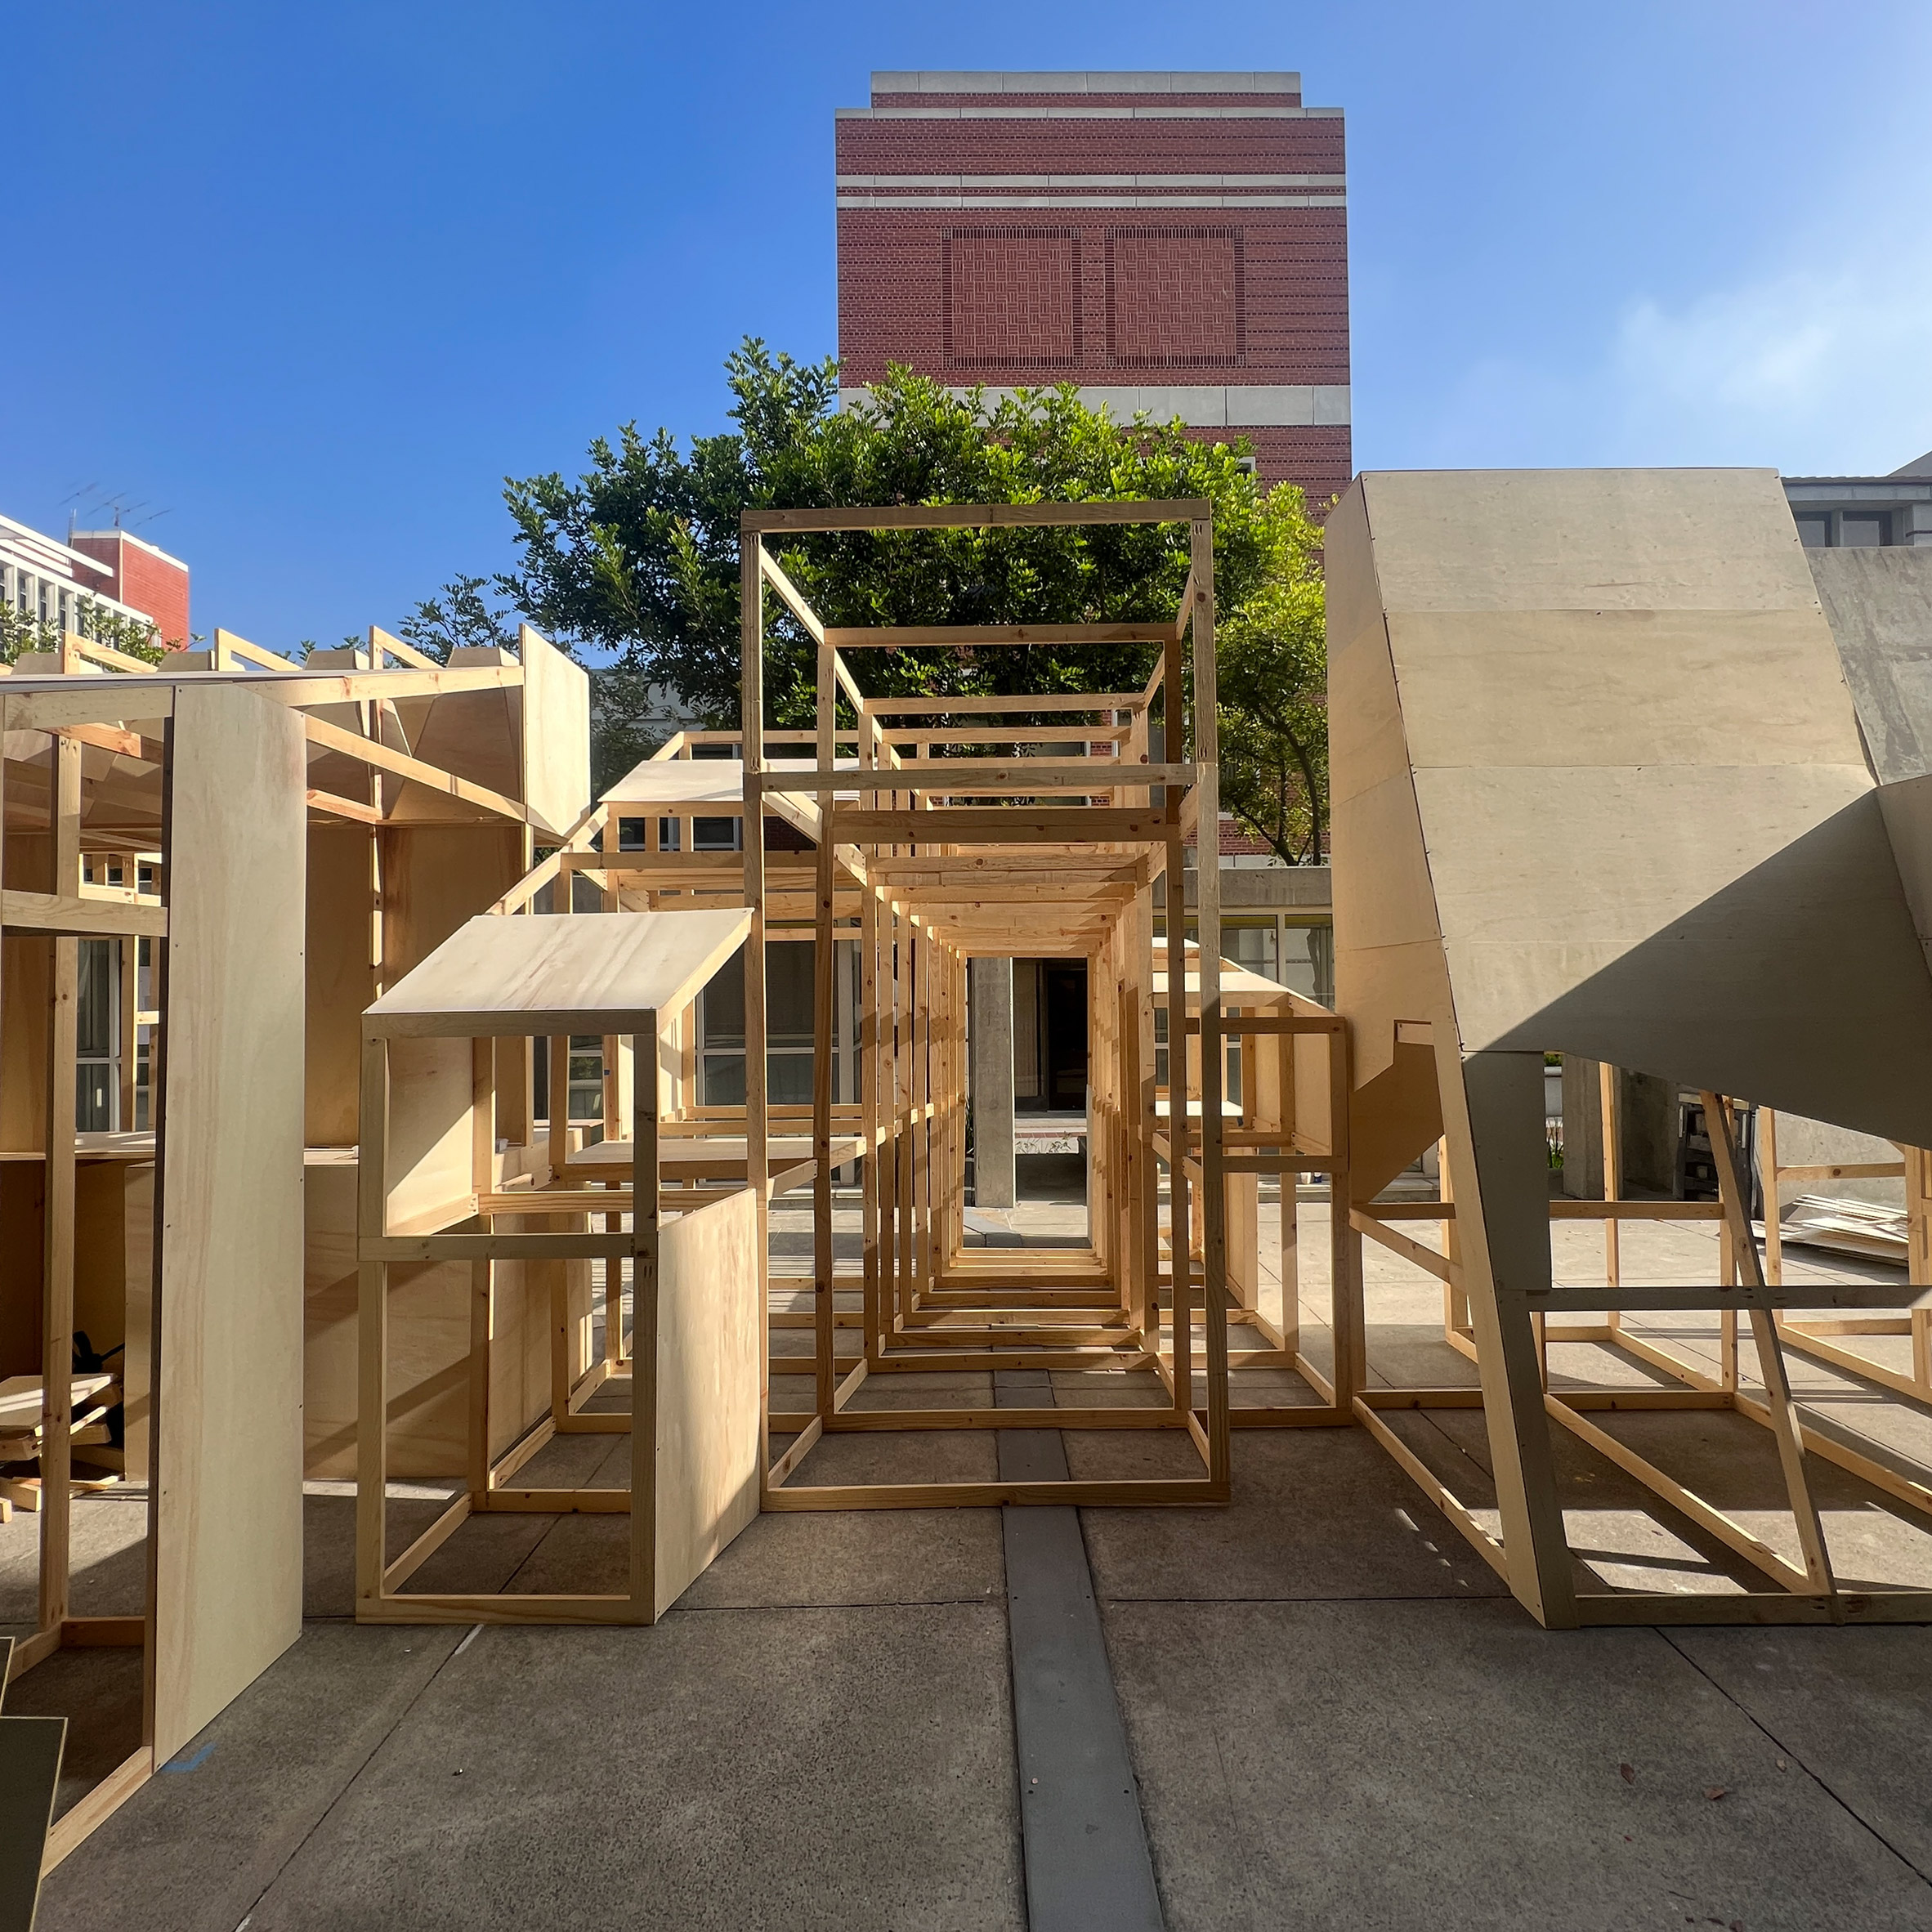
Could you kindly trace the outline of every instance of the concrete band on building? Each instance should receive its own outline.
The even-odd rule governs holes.
[[[1141,412],[1216,440],[1246,436],[1261,480],[1299,483],[1320,511],[1351,476],[1344,128],[1339,110],[1304,108],[1295,73],[935,72],[874,73],[869,107],[839,111],[835,122],[840,359],[849,402],[899,363],[961,392],[982,387],[995,400],[1017,388],[1076,383],[1084,400],[1125,420]]]

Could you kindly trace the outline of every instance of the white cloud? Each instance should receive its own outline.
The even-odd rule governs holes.
[[[1932,248],[1921,235],[1897,226],[1887,232],[1813,238],[1796,258],[1746,282],[1673,302],[1635,295],[1595,342],[1577,338],[1575,362],[1508,356],[1487,358],[1468,368],[1436,418],[1395,460],[1451,464],[1769,464],[1789,474],[1883,473],[1932,448]]]
[[[1712,292],[1675,310],[1649,298],[1634,302],[1622,315],[1599,392],[1614,410],[1612,426],[1626,459],[1656,462],[1772,461],[1791,473],[1882,473],[1932,445],[1932,256],[1919,245],[1824,267],[1799,267],[1736,288]]]

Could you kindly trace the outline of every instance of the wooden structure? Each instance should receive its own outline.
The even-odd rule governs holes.
[[[14,1189],[38,1195],[38,1216],[10,1218],[3,1305],[11,1369],[33,1349],[40,1398],[33,1465],[40,1549],[38,1627],[12,1653],[15,1677],[61,1648],[118,1644],[144,1650],[147,1685],[138,1751],[55,1823],[47,1855],[56,1860],[295,1639],[301,1615],[301,1210],[304,747],[302,716],[230,680],[12,678],[0,685],[7,786],[0,845],[6,937],[1,968]],[[152,1141],[143,1158],[113,1165],[140,1169],[153,1203],[148,1273],[122,1275],[123,1254],[87,1257],[75,1130],[75,994],[81,943],[98,939],[150,943],[155,1019]],[[103,1272],[132,1316],[121,1382],[148,1488],[146,1607],[136,1617],[77,1614],[69,1569],[77,1386],[98,1397],[98,1378],[72,1375],[78,1282],[104,1299]],[[113,1453],[90,1442],[83,1411],[81,1452],[105,1477]],[[39,1146],[18,1147],[24,1118]]]
[[[1840,1589],[1806,1470],[1814,1456],[1850,1469],[1886,1504],[1932,1507],[1932,1472],[1907,1475],[1805,1424],[1791,1402],[1778,1316],[1806,1304],[1854,1323],[1916,1303],[1928,1281],[1781,1287],[1760,1265],[1729,1095],[1921,1147],[1932,1142],[1932,907],[1923,894],[1923,787],[1869,770],[1845,674],[1774,476],[1742,471],[1381,475],[1362,477],[1327,523],[1339,1005],[1353,1034],[1353,1226],[1444,1280],[1478,1366],[1502,1536],[1496,1537],[1392,1426],[1391,1409],[1468,1405],[1468,1389],[1364,1391],[1355,1411],[1545,1624],[1916,1620],[1932,1615],[1932,1592]],[[1711,1205],[1623,1201],[1547,1203],[1541,1071],[1550,1050],[1662,1076],[1702,1092],[1722,1198]],[[1590,1587],[1566,1538],[1553,1460],[1552,1426],[1585,1443],[1768,1579],[1740,1594],[1664,1594]],[[1758,1422],[1790,1509],[1791,1559],[1618,1437],[1612,1411],[1726,1409]],[[1601,1285],[1555,1282],[1548,1234],[1551,1212],[1618,1221],[1708,1213],[1728,1232],[1719,1282],[1637,1286],[1620,1278],[1613,1242]],[[1442,1250],[1402,1237],[1376,1193],[1440,1135],[1448,1197],[1410,1210],[1451,1228]],[[1547,1387],[1541,1352],[1557,1339],[1590,1341],[1652,1372],[1649,1386]],[[1703,1310],[1718,1318],[1720,1362],[1713,1374],[1624,1317]],[[1755,1393],[1739,1371],[1739,1317],[1749,1322]]]
[[[1205,1503],[1230,1494],[1228,1176],[1344,1167],[1344,1040],[1334,1017],[1267,987],[1268,1012],[1230,1015],[1219,950],[1218,871],[1201,872],[1193,970],[1178,916],[1155,939],[1156,881],[1178,915],[1186,844],[1217,821],[1213,525],[1204,502],[1085,503],[746,513],[743,525],[743,810],[780,816],[812,841],[815,957],[812,1353],[773,1361],[773,1371],[809,1367],[807,1402],[769,1414],[767,1429],[790,1441],[767,1460],[764,1505],[775,1510],[1015,1502]],[[1175,616],[1143,624],[839,629],[823,624],[774,552],[801,534],[1169,523],[1187,526],[1187,578]],[[967,1125],[966,962],[1017,954],[1086,959],[1090,992],[1089,1244],[1083,1250],[1014,1251],[968,1246],[963,1212]],[[1183,1430],[1201,1458],[1197,1474],[1159,1478],[821,1485],[794,1480],[816,1442],[840,1431],[980,1429]],[[869,698],[846,665],[847,653],[878,649],[1006,649],[1098,642],[1146,644],[1160,654],[1144,689],[1102,696]],[[842,1358],[832,1233],[834,946],[856,941],[863,1199],[856,1355]],[[1089,1371],[1094,1395],[1086,1404],[1039,1409],[860,1406],[852,1399],[870,1377],[947,1371],[1053,1368]],[[753,915],[746,962],[746,1131],[751,1174],[763,1173],[775,1114],[766,1089],[764,947],[780,919],[800,910],[795,875],[745,838],[742,892]],[[816,643],[816,729],[807,769],[771,759],[763,713],[766,597],[775,597]],[[1272,1080],[1250,1083],[1259,1111],[1228,1117],[1226,1058],[1233,1037],[1265,1042]],[[1256,1339],[1284,1366],[1298,1357],[1279,1324]],[[1166,1019],[1169,1077],[1157,1077],[1156,1005]],[[1162,1257],[1160,1175],[1168,1175],[1169,1241]],[[838,758],[843,705],[856,757]],[[1348,1327],[1347,1266],[1336,1270]],[[1157,1399],[1134,1401],[1134,1379]]]
[[[212,651],[177,654],[159,669],[76,637],[0,678],[5,752],[0,830],[0,1199],[8,1237],[0,1252],[0,1510],[33,1509],[41,1549],[38,1616],[11,1660],[16,1677],[61,1647],[139,1646],[148,1661],[141,1750],[56,1820],[48,1855],[56,1860],[292,1641],[300,1625],[303,1411],[355,1424],[353,1350],[340,1394],[314,1290],[318,1166],[353,1162],[360,1010],[378,990],[528,868],[534,839],[567,831],[588,794],[584,674],[527,632],[520,654],[464,653],[444,667],[374,632],[367,651],[320,652],[299,664],[220,632]],[[72,1497],[87,1486],[146,1481],[149,1580],[141,1616],[77,1614],[69,1554]],[[548,1294],[526,1338],[539,1367],[551,1355]],[[106,1012],[113,1051],[92,1062],[82,1049]],[[76,1089],[110,1124],[76,1131]],[[548,1404],[548,1375],[536,1373],[531,1405]],[[304,1349],[305,1195],[310,1294]],[[423,1322],[433,1354],[440,1310]]]
[[[423,1533],[391,1560],[387,1549],[387,1429],[363,1426],[359,1438],[357,1615],[360,1621],[654,1621],[758,1510],[758,1402],[763,1348],[754,1191],[666,1182],[658,1132],[656,1082],[634,1082],[628,1146],[602,1143],[611,1154],[598,1184],[575,1188],[566,1172],[547,1190],[499,1187],[494,1165],[497,1045],[504,1040],[628,1035],[637,1061],[652,1065],[665,1030],[745,939],[748,913],[695,910],[594,917],[480,917],[467,924],[372,1005],[364,1020],[359,1247],[363,1417],[387,1415],[389,1274],[396,1264],[444,1261],[469,1271],[472,1299],[466,1384],[468,1486]],[[492,1271],[506,1261],[604,1259],[612,1362],[590,1385],[631,1395],[628,1409],[568,1409],[547,1417],[499,1463],[491,1456]],[[401,1586],[472,1515],[500,1511],[629,1513],[628,1587],[607,1594],[404,1594]],[[414,1193],[418,1168],[438,1163],[436,1147],[393,1147],[394,1102],[409,1071],[399,1049],[449,1040],[467,1045],[474,1074],[463,1142],[470,1155],[469,1188],[441,1215],[412,1214],[408,1234],[393,1228],[389,1203]],[[629,1433],[628,1488],[511,1487],[508,1478],[558,1432]],[[606,1222],[606,1231],[523,1232],[533,1200]],[[619,1270],[628,1264],[633,1311],[628,1369],[614,1366],[624,1327]]]

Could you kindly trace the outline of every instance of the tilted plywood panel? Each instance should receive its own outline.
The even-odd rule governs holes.
[[[164,1108],[162,1135],[154,1574],[154,1747],[158,1762],[170,1757],[297,1637],[301,1621],[305,742],[300,715],[238,686],[182,684],[175,701],[171,808]]]
[[[1863,765],[1857,720],[1827,628],[1816,609],[1727,611],[1624,610],[1391,613],[1387,627],[1410,757],[1416,768],[1451,766]]]
[[[1876,774],[1882,783],[1902,781],[1932,773],[1932,548],[1894,548],[1811,549],[1805,553],[1850,686]]]
[[[1367,473],[1362,478],[1384,607],[1389,610],[1800,609],[1815,602],[1816,594],[1775,471],[1737,470],[1569,470]]]
[[[522,798],[538,827],[561,835],[569,831],[588,808],[592,800],[589,744],[590,695],[588,673],[527,625],[521,627],[519,650],[524,669],[521,709],[524,733]]]
[[[516,686],[439,694],[432,699],[410,740],[414,757],[510,798],[518,797],[522,782],[521,740],[521,693]],[[448,661],[451,669],[510,665],[517,661],[508,650],[460,646],[452,651]]]
[[[1414,784],[1430,850],[1430,868],[1445,940],[1538,943],[1558,938],[1580,946],[1626,950],[1684,916],[1873,791],[1862,766],[1745,767],[1502,767],[1417,771]],[[1459,982],[1457,1000],[1467,1026],[1474,1023]]]
[[[689,1003],[741,944],[750,926],[748,910],[722,909],[657,913],[477,917],[469,921],[369,1008],[366,1023],[373,1032],[396,1035],[445,1034],[469,1036],[543,1033],[632,1031],[642,1013],[673,1013]]]
[[[664,758],[642,761],[603,793],[603,802],[614,804],[658,805],[670,807],[690,804],[741,804],[743,798],[743,762],[737,758]]]
[[[765,1339],[757,1250],[758,1224],[755,1196],[749,1188],[665,1225],[660,1241],[655,1387],[647,1397],[655,1415],[655,1614],[661,1615],[759,1511],[760,1384]]]
[[[1335,806],[1333,829],[1333,896],[1337,960],[1354,951],[1434,939],[1439,932],[1429,855],[1425,852],[1414,776],[1407,771]]]
[[[1386,620],[1376,581],[1362,487],[1358,481],[1337,506],[1324,530],[1328,628],[1328,700],[1331,797],[1339,803],[1407,770],[1402,719],[1391,664]]]
[[[1903,889],[1923,950],[1932,962],[1932,775],[1883,785],[1876,795]]]

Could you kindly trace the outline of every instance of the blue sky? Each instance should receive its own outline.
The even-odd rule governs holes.
[[[1796,472],[1888,469],[1932,445],[1932,9],[1898,0],[1843,8],[1759,0],[1625,0],[1617,7],[1062,0],[1061,6],[690,5],[271,2],[10,9],[2,512],[59,532],[71,492],[89,484],[170,511],[143,532],[192,563],[196,628],[221,624],[276,646],[396,620],[457,570],[488,573],[512,561],[500,478],[578,465],[587,441],[628,418],[686,432],[721,426],[722,356],[747,332],[806,356],[834,349],[831,110],[864,103],[870,68],[1298,68],[1308,101],[1348,111],[1357,466],[1750,463]]]

